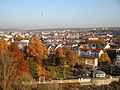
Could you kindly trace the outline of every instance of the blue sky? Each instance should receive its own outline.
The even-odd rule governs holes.
[[[75,28],[82,27],[111,27],[120,26],[120,0],[0,0],[0,27],[3,28],[9,27],[10,28],[19,28],[28,29],[47,28],[64,28],[71,27]]]

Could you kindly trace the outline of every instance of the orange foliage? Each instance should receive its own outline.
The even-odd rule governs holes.
[[[39,41],[39,37],[33,36],[31,39],[31,40],[38,41]]]
[[[44,47],[40,41],[31,41],[28,46],[26,50],[26,51],[28,55],[28,56],[32,57],[36,57],[47,58],[48,52],[46,48]]]
[[[37,70],[37,75],[40,76],[44,76],[48,74],[48,73],[45,69],[45,68],[40,65],[39,65],[35,63],[35,64],[37,68],[36,72]]]
[[[7,52],[8,46],[8,45],[7,41],[3,40],[0,40],[0,54],[5,52],[6,50]]]
[[[85,41],[89,44],[105,44],[105,41],[103,40],[87,40]]]
[[[8,48],[8,49],[12,54],[12,56],[16,62],[18,62],[17,66],[19,75],[21,72],[28,72],[29,70],[29,69],[28,65],[24,59],[25,55],[21,50],[20,52],[20,50],[15,43],[12,43]]]
[[[60,46],[57,50],[57,52],[59,55],[59,57],[64,57],[63,50]]]
[[[105,44],[105,42],[104,38],[100,37],[100,38],[97,39],[99,40],[86,40],[86,43],[91,44]]]
[[[77,62],[78,64],[78,56],[77,52],[73,51],[71,51],[68,55],[68,56],[70,60],[70,65],[74,66]]]
[[[61,48],[63,49],[63,54],[66,55],[67,55],[67,54],[70,50],[70,48],[66,47]]]
[[[63,51],[62,51],[64,56],[68,58],[69,62],[69,66],[70,65],[74,66],[78,61],[78,56],[77,52],[76,52],[72,50],[69,49],[71,48],[63,47]]]
[[[70,48],[64,48],[64,52],[67,58],[68,56],[69,60],[69,64],[73,66],[78,62],[78,56],[77,52],[74,51],[69,49]]]

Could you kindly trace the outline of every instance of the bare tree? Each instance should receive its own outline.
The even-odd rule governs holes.
[[[17,72],[16,68],[17,62],[15,62],[15,61],[12,57],[10,52],[8,52],[0,54],[0,84],[3,89],[4,90],[11,90],[12,89],[11,85],[14,83],[16,75],[16,70]]]

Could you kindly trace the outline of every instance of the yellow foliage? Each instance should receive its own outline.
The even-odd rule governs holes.
[[[107,53],[103,53],[100,58],[100,59],[102,62],[106,62],[111,63],[110,57],[109,57]]]
[[[43,74],[43,76],[47,74],[47,72],[43,66],[42,68],[42,66],[35,63],[36,67],[37,67],[36,72],[37,70],[37,75],[40,76],[42,76]]]
[[[107,43],[110,45],[117,45],[114,43]]]

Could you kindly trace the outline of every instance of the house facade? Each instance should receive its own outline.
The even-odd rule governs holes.
[[[95,70],[93,73],[93,77],[96,78],[102,78],[106,77],[106,73],[102,71],[98,70]]]

